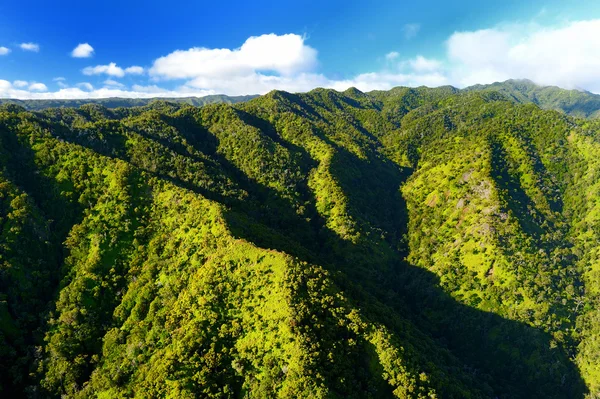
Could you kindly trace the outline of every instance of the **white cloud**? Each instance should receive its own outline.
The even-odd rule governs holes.
[[[94,52],[94,48],[90,45],[87,43],[81,43],[71,52],[71,56],[75,58],[88,58],[92,56]]]
[[[119,87],[123,87],[125,86],[121,83],[112,79],[108,79],[103,82],[106,86]]]
[[[564,26],[555,28],[546,28],[535,25],[519,25],[469,32],[458,32],[452,35],[448,41],[448,57],[452,64],[452,79],[461,86],[479,83],[487,83],[513,78],[528,78],[543,85],[555,85],[567,88],[584,88],[591,91],[600,92],[600,40],[600,20],[593,20],[572,22]]]
[[[30,43],[22,43],[20,44],[20,48],[24,50],[24,51],[39,52],[40,48],[40,47],[38,44],[29,42]]]
[[[149,86],[137,86],[140,91],[132,90],[132,91],[113,88],[103,88],[90,91],[85,91],[78,87],[64,88],[54,92],[36,92],[16,88],[8,81],[0,79],[0,98],[31,99],[91,99],[117,97],[126,98],[142,98],[165,97],[172,97],[193,96],[200,97],[216,93],[209,91],[181,91],[177,90],[173,91],[156,88],[159,91],[155,91]]]
[[[25,87],[29,85],[30,84],[26,81],[20,80],[16,80],[11,84],[16,87]]]
[[[90,91],[94,90],[94,89],[93,85],[88,82],[81,82],[77,84],[78,87],[84,89],[88,91]]]
[[[304,36],[293,34],[278,35],[267,34],[248,38],[238,49],[222,49],[192,48],[188,50],[178,50],[155,60],[149,71],[154,80],[184,79],[188,81],[179,89],[191,91],[206,90],[213,92],[235,94],[265,93],[273,89],[284,89],[292,91],[303,91],[312,89],[317,85],[327,81],[323,76],[309,72],[317,65],[317,51],[305,44]]]
[[[4,88],[13,88],[20,89],[27,88],[27,90],[35,92],[43,92],[48,91],[48,89],[46,85],[42,83],[34,82],[30,82],[22,80],[16,80],[12,82],[11,86],[7,86]]]
[[[6,47],[0,46],[0,56],[9,54],[11,51],[10,49]]]
[[[94,67],[87,67],[82,70],[83,75],[96,75],[105,74],[111,76],[119,77],[123,77],[125,74],[124,70],[116,65],[116,63],[110,63],[107,65],[98,65]]]
[[[420,55],[408,61],[408,64],[414,72],[425,72],[438,71],[442,68],[442,64],[439,60],[431,59],[426,58]]]
[[[374,72],[361,74],[349,80],[331,81],[324,87],[329,87],[341,91],[351,87],[355,87],[362,91],[381,90],[388,90],[396,86],[408,86],[413,87],[425,85],[431,87],[435,87],[448,84],[448,79],[442,72],[431,72],[422,74],[411,71],[404,73],[397,73],[386,71],[382,72]]]
[[[251,74],[242,76],[233,76],[228,79],[218,79],[201,77],[189,81],[177,90],[185,91],[209,90],[217,93],[223,93],[231,95],[256,94],[263,94],[273,90],[284,90],[292,92],[301,92],[310,90],[316,87],[328,87],[331,83],[324,75],[309,73],[302,73],[291,76],[281,76],[265,75],[258,73]]]
[[[143,74],[145,69],[139,66],[131,66],[126,68],[125,68],[124,72],[127,74]]]
[[[66,79],[63,77],[57,77],[53,78],[53,80],[59,87],[64,88],[68,87],[69,86],[65,83]]]
[[[179,50],[157,59],[149,71],[152,81],[181,79],[182,83],[174,89],[166,89],[154,84],[150,85],[133,84],[130,91],[124,89],[113,79],[106,80],[102,89],[95,90],[89,83],[79,84],[77,88],[65,88],[53,93],[17,93],[25,98],[98,98],[102,96],[141,97],[168,97],[199,96],[221,93],[232,95],[245,94],[263,94],[274,89],[296,92],[308,91],[316,87],[326,87],[344,90],[353,85],[361,90],[388,89],[397,85],[432,85],[447,84],[447,79],[433,67],[438,65],[433,61],[417,57],[412,63],[399,60],[399,53],[393,53],[386,58],[394,69],[362,74],[346,80],[332,80],[321,74],[312,71],[317,63],[317,51],[305,44],[305,38],[296,34],[280,35],[269,34],[250,38],[238,49],[217,49],[195,48],[183,51]],[[134,66],[124,69],[111,62],[110,64],[84,68],[83,73],[87,75],[95,75],[104,74],[113,77],[122,77],[127,73],[133,74],[145,72],[143,68]],[[418,71],[411,70],[411,65],[422,70]],[[12,96],[16,95],[13,87]]]
[[[33,91],[42,92],[48,91],[48,89],[46,85],[42,83],[38,83],[34,82],[28,86],[29,91]]]
[[[194,48],[187,50],[179,50],[156,60],[149,72],[155,81],[170,79],[182,79],[186,82],[176,90],[182,93],[204,90],[232,95],[247,94],[262,94],[274,89],[296,92],[310,90],[316,87],[326,87],[344,90],[352,85],[362,90],[387,89],[399,85],[433,85],[448,84],[448,79],[440,70],[441,62],[420,56],[410,61],[400,61],[398,52],[390,52],[385,57],[391,69],[362,74],[349,79],[333,80],[312,71],[317,64],[317,51],[305,44],[305,38],[299,35],[291,34],[281,36],[270,34],[250,38],[238,49],[218,49]]]
[[[188,50],[178,50],[168,55],[157,59],[150,70],[150,74],[158,78],[171,79],[206,79],[213,78],[220,79],[250,77],[254,74],[264,72],[274,72],[280,75],[287,76],[311,70],[316,64],[317,51],[304,43],[305,38],[295,34],[288,34],[279,36],[274,34],[268,34],[249,38],[239,49],[224,49],[192,48]]]
[[[92,67],[90,66],[83,69],[82,72],[85,75],[97,75],[104,74],[115,77],[123,77],[127,74],[140,74],[144,72],[144,68],[137,66],[131,66],[124,69],[118,66],[113,61],[107,65],[99,65]]]
[[[146,93],[163,93],[168,92],[170,91],[159,87],[155,85],[146,85],[148,86],[134,84],[132,87],[133,92],[134,91]]]
[[[354,86],[363,91],[388,89],[397,86],[436,86],[450,84],[461,87],[477,83],[488,83],[514,78],[529,78],[541,84],[555,85],[568,88],[581,88],[600,93],[600,40],[600,19],[596,20],[571,22],[562,26],[549,28],[534,24],[518,25],[506,25],[494,28],[452,34],[445,43],[446,54],[436,59],[417,55],[412,58],[402,57],[397,51],[385,54],[385,64],[379,69],[341,79],[332,79],[314,71],[317,64],[317,51],[305,43],[305,38],[297,34],[279,35],[271,34],[248,38],[238,49],[219,49],[197,48],[178,50],[157,59],[147,72],[150,78],[133,86],[128,90],[113,79],[128,74],[142,74],[147,71],[137,66],[122,68],[115,63],[84,68],[85,75],[109,75],[102,89],[94,89],[89,83],[69,89],[62,80],[56,80],[62,89],[55,92],[33,92],[6,81],[0,81],[0,97],[25,98],[99,98],[103,96],[138,97],[167,97],[198,96],[221,93],[232,95],[245,94],[262,94],[274,89],[296,92],[307,91],[317,87],[326,87],[341,90]],[[173,88],[162,88],[161,81],[180,80]]]
[[[403,31],[405,39],[410,39],[416,37],[419,31],[420,31],[421,25],[417,23],[412,23],[410,24],[405,24],[403,27]]]
[[[0,79],[0,94],[11,89],[12,85],[9,81]]]

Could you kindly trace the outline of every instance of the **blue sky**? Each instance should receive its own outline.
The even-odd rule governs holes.
[[[263,93],[273,89],[303,91],[322,86],[340,89],[355,86],[362,90],[384,89],[399,85],[467,85],[511,78],[529,78],[540,83],[600,92],[600,28],[600,2],[596,1],[426,1],[417,2],[380,0],[376,2],[328,1],[281,2],[269,1],[238,2],[90,1],[24,1],[3,0],[0,4],[0,97],[31,98],[75,98],[121,96],[125,97]]]

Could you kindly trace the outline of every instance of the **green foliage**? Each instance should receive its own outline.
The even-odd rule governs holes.
[[[588,118],[596,118],[600,117],[600,96],[586,91],[576,90],[566,90],[553,86],[539,86],[528,80],[507,80],[509,81],[485,85],[477,85],[464,89],[467,91],[475,90],[476,91],[486,90],[499,92],[506,95],[510,99],[519,103],[533,103],[544,109],[549,109],[559,111],[575,117]]]
[[[385,92],[315,90],[301,95],[276,91],[240,104],[193,105],[160,100],[141,107],[110,109],[113,103],[30,112],[14,104],[0,106],[0,393],[9,397],[209,398],[377,398],[592,397],[600,393],[600,279],[599,222],[600,126],[595,120],[579,120],[537,107],[557,108],[533,99],[527,84],[508,84],[462,91],[451,88],[398,88]]]

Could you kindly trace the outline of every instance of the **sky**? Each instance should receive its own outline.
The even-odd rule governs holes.
[[[505,80],[526,78],[542,85],[551,85],[600,93],[600,1],[507,0],[423,1],[379,0],[375,2],[345,0],[297,1],[170,1],[27,1],[1,0],[0,5],[0,98],[32,99],[130,97],[175,97],[186,96],[263,94],[273,89],[300,92],[323,86],[341,91],[353,86],[363,91],[384,90],[397,86],[430,86],[451,85],[459,87]]]

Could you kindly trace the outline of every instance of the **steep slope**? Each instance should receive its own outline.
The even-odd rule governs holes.
[[[595,230],[596,148],[598,125],[516,102],[494,91],[462,92],[449,88],[395,89],[389,92],[336,91],[319,89],[301,95],[275,91],[242,104],[196,107],[159,101],[145,107],[112,110],[96,105],[31,113],[9,104],[0,110],[2,257],[0,320],[2,387],[9,396],[70,397],[468,397],[581,397],[598,393],[597,348],[599,325]]]

